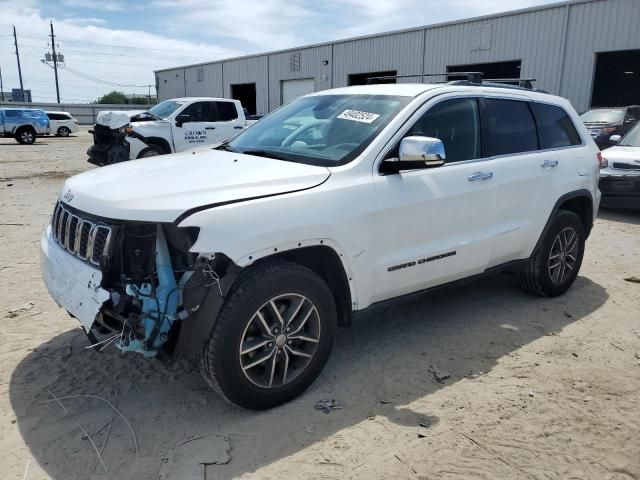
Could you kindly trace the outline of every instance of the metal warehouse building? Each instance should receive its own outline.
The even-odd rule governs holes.
[[[536,78],[537,87],[568,98],[580,113],[592,106],[619,106],[640,103],[640,0],[574,0],[539,7],[391,32],[194,65],[155,71],[158,100],[186,96],[207,96],[239,99],[251,113],[266,113],[301,95],[330,88],[366,83],[368,77],[386,75],[409,75],[431,72],[481,71],[488,78]],[[422,78],[397,79],[397,81],[421,82]]]

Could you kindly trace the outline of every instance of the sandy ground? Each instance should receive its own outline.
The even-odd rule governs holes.
[[[640,213],[602,212],[590,239],[580,277],[567,296],[543,300],[522,292],[512,277],[502,276],[433,294],[369,313],[349,329],[340,329],[330,364],[308,392],[293,402],[265,413],[248,412],[225,404],[206,388],[190,361],[184,359],[169,366],[133,355],[121,356],[111,348],[102,354],[84,348],[88,343],[77,322],[56,306],[40,280],[38,240],[64,178],[88,168],[85,152],[91,140],[85,129],[74,138],[40,138],[35,146],[20,146],[11,139],[0,139],[0,463],[0,479],[211,479],[352,478],[375,479],[640,479],[640,285],[623,279],[640,275]],[[102,399],[81,397],[62,400],[64,410],[51,396],[96,395],[118,407],[136,433],[139,459],[128,426]],[[313,407],[320,399],[337,399],[345,408],[326,415]],[[82,428],[89,433],[103,459],[103,467]],[[450,378],[436,380],[433,370]]]

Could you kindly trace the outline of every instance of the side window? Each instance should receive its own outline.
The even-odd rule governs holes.
[[[21,112],[16,110],[6,110],[5,112],[5,116],[8,118],[20,118],[21,114]]]
[[[438,138],[444,143],[446,155],[446,162],[449,163],[480,158],[481,154],[480,128],[478,103],[476,98],[461,98],[457,99],[447,100],[437,104],[426,112],[411,128],[406,136],[421,136]]]
[[[217,108],[218,121],[232,121],[238,118],[238,114],[236,108],[235,103],[231,102],[215,102],[215,108]]]
[[[536,126],[529,107],[526,102],[514,100],[490,99],[486,98],[483,113],[483,138],[485,142],[485,156],[505,155],[538,150],[538,142]]]
[[[629,108],[626,116],[625,121],[630,122],[636,122],[640,120],[640,109],[636,108]]]
[[[189,115],[189,122],[205,122],[210,121],[209,102],[197,102],[190,105],[183,110],[179,115]]]
[[[533,103],[532,105],[536,118],[540,135],[540,148],[545,149],[566,147],[576,145],[580,145],[582,141],[571,119],[563,109],[559,107],[547,104]]]

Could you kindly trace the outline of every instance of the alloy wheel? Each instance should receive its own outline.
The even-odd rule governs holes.
[[[244,331],[240,343],[239,354],[240,364],[245,377],[256,386],[264,388],[272,388],[281,387],[291,382],[305,370],[313,358],[320,340],[321,320],[316,307],[311,300],[301,294],[287,293],[273,298],[266,302],[253,314]]]
[[[557,284],[561,284],[571,275],[577,264],[579,243],[578,240],[578,234],[573,227],[566,227],[557,234],[553,242],[548,261],[548,269],[549,275],[552,281]]]
[[[26,130],[21,133],[21,138],[24,143],[33,143],[34,139],[34,136],[32,132],[28,130]]]

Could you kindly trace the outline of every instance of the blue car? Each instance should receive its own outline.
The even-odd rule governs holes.
[[[6,137],[14,137],[20,144],[33,144],[36,139],[36,135],[50,134],[50,120],[44,111],[39,109],[15,108],[0,108],[0,133]]]

